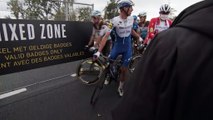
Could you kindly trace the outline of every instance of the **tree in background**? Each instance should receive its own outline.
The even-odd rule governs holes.
[[[56,12],[54,16],[54,20],[65,20],[65,12],[64,11],[65,7],[60,4],[58,4],[60,5],[56,7]]]
[[[81,8],[77,8],[78,14],[79,15],[78,18],[79,21],[90,21],[90,16],[92,9],[89,7],[85,7]]]
[[[10,0],[7,4],[15,18],[17,19],[21,18],[20,17],[23,13],[23,4],[18,0]]]
[[[90,16],[92,9],[91,7],[81,7],[74,10],[73,7],[74,2],[75,4],[75,0],[10,0],[7,4],[10,9],[12,14],[14,15],[16,19],[38,20],[61,20],[59,21],[66,20],[73,21],[77,20],[82,21],[88,21],[90,20]]]
[[[52,16],[54,16],[54,20],[65,20],[66,18],[66,14],[67,14],[69,22],[70,21],[75,21],[76,19],[76,14],[74,10],[73,9],[73,5],[75,1],[76,0],[50,0],[56,4],[56,5],[55,10],[55,14]],[[57,4],[55,3],[59,3]]]
[[[110,3],[108,3],[104,10],[104,18],[107,19],[111,19],[116,16],[119,15],[117,7],[117,4],[115,0],[110,0]]]
[[[75,0],[67,0],[68,4],[69,2],[68,6],[69,4],[68,8],[70,8],[69,11],[69,18],[68,16],[69,21],[76,21],[76,16],[77,18],[76,13],[76,11],[74,11],[73,6],[73,5],[75,2]]]
[[[59,6],[59,4],[60,3],[47,0],[26,0],[22,1],[18,0],[10,0],[7,4],[9,7],[13,15],[14,15],[16,19],[28,19],[32,20],[33,19],[46,20],[51,19],[56,11],[57,6]]]
[[[45,20],[52,19],[57,9],[57,6],[59,6],[59,2],[55,1],[43,0],[25,0],[26,10],[25,15],[26,13],[26,18],[29,19],[34,19]]]

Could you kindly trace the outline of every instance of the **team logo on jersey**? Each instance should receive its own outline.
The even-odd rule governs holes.
[[[153,32],[155,30],[152,28],[150,28],[150,32]]]

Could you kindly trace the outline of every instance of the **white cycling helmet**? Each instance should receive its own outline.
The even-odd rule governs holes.
[[[140,12],[138,15],[138,17],[143,17],[147,16],[147,13],[143,11],[144,12]]]
[[[97,10],[93,10],[95,11],[92,11],[91,16],[94,17],[101,16],[101,12]]]
[[[161,12],[169,13],[171,9],[171,7],[167,4],[163,4],[162,6],[161,4],[160,11]]]
[[[118,0],[117,4],[118,8],[129,7],[134,6],[134,3],[130,0]]]

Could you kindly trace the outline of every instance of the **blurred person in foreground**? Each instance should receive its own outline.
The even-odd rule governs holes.
[[[213,46],[213,23],[212,25],[213,17],[213,0],[206,0],[195,4],[182,11],[175,20],[170,28],[158,34],[153,40],[147,48],[142,59],[138,65],[128,84],[128,89],[120,102],[112,112],[113,120],[213,120]]]

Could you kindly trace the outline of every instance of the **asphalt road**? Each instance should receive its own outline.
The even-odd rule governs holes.
[[[117,87],[117,83],[113,82],[109,85],[104,87],[103,91],[98,101],[94,107],[89,103],[92,92],[94,90],[94,86],[88,86],[83,84],[76,78],[75,73],[79,61],[76,62],[68,63],[52,66],[16,73],[0,76],[0,120],[112,120],[110,111],[114,108],[121,98],[118,95],[116,91]],[[17,91],[21,92],[7,97],[1,96],[13,91]]]

